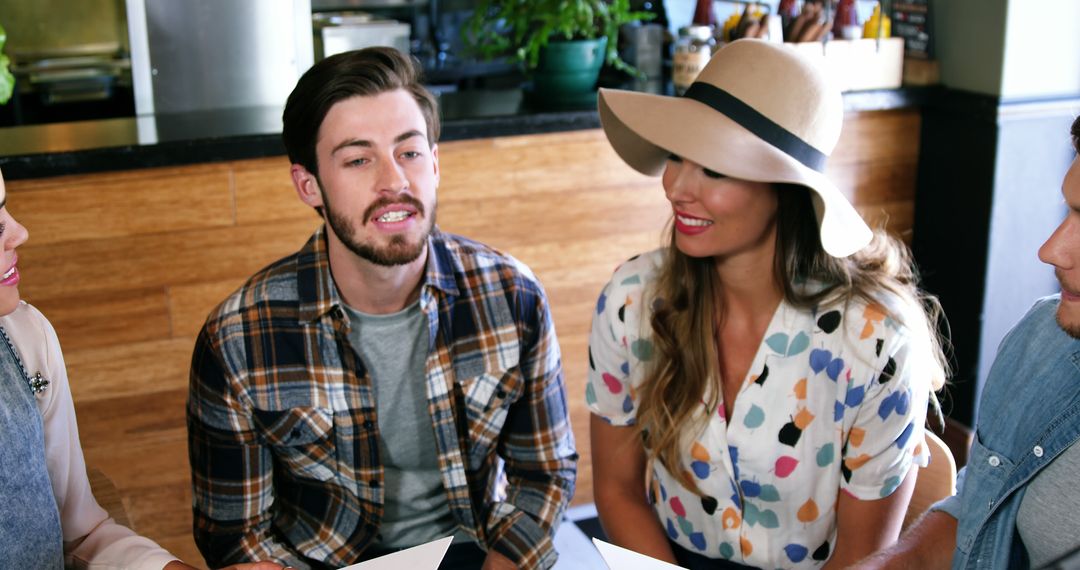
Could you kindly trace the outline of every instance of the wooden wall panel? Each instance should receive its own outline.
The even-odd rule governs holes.
[[[230,171],[219,166],[214,168],[188,167],[181,169],[164,169],[156,176],[98,174],[65,178],[69,179],[68,183],[55,185],[33,181],[18,184],[19,195],[11,210],[30,231],[31,239],[28,243],[37,246],[92,239],[103,239],[233,225],[234,218]]]
[[[194,564],[202,564],[191,538],[190,494],[184,416],[188,370],[194,337],[209,311],[257,269],[299,248],[320,222],[295,196],[283,156],[248,161],[8,182],[10,208],[31,230],[32,240],[20,249],[21,293],[50,317],[64,347],[88,463],[110,476],[123,497],[135,527]],[[450,142],[439,146],[441,173],[438,219],[443,230],[459,233],[510,253],[531,267],[547,290],[562,351],[571,417],[581,458],[576,504],[593,501],[585,388],[588,333],[598,293],[617,265],[634,254],[660,247],[670,210],[658,179],[645,177],[620,162],[599,130]],[[919,124],[918,111],[850,114],[828,172],[872,224],[888,219],[887,228],[905,237],[910,233]]]

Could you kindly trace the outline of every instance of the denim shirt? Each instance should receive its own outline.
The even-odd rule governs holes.
[[[1016,518],[1028,482],[1061,453],[1080,438],[1080,342],[1064,333],[1057,324],[1055,316],[1060,300],[1056,295],[1039,300],[1003,340],[993,364],[981,398],[976,433],[967,465],[959,474],[956,495],[937,504],[934,508],[948,513],[959,520],[953,568],[1024,568],[1029,566],[1027,553],[1016,530]]]

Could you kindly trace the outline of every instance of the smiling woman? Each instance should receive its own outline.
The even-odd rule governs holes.
[[[789,50],[760,40],[738,40],[719,50],[682,98],[601,89],[598,111],[611,147],[632,167],[645,174],[660,175],[673,218],[669,247],[634,257],[617,269],[598,301],[589,343],[589,381],[585,396],[592,413],[591,432],[597,508],[606,532],[616,543],[689,568],[845,566],[896,539],[918,470],[927,461],[921,436],[930,394],[944,382],[943,358],[905,247],[882,232],[875,235],[824,173],[827,158],[837,141],[843,117],[840,94],[816,66]]]

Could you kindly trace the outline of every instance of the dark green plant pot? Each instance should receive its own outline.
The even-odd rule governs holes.
[[[537,103],[553,106],[565,106],[584,102],[584,99],[591,97],[594,102],[597,79],[604,60],[607,38],[603,37],[595,39],[550,41],[541,51],[538,65],[533,74],[533,98]]]

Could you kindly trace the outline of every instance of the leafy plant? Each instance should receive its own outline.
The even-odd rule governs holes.
[[[508,57],[523,64],[526,70],[533,70],[538,66],[541,49],[553,40],[573,40],[607,38],[605,62],[617,69],[630,73],[636,73],[635,69],[618,56],[618,30],[623,24],[652,19],[655,14],[631,10],[630,0],[477,0],[475,9],[463,28],[465,43],[476,53],[486,59]]]
[[[6,41],[6,32],[1,24],[0,26],[0,105],[5,104],[10,98],[13,92],[15,80],[9,70],[9,60],[2,50]]]

